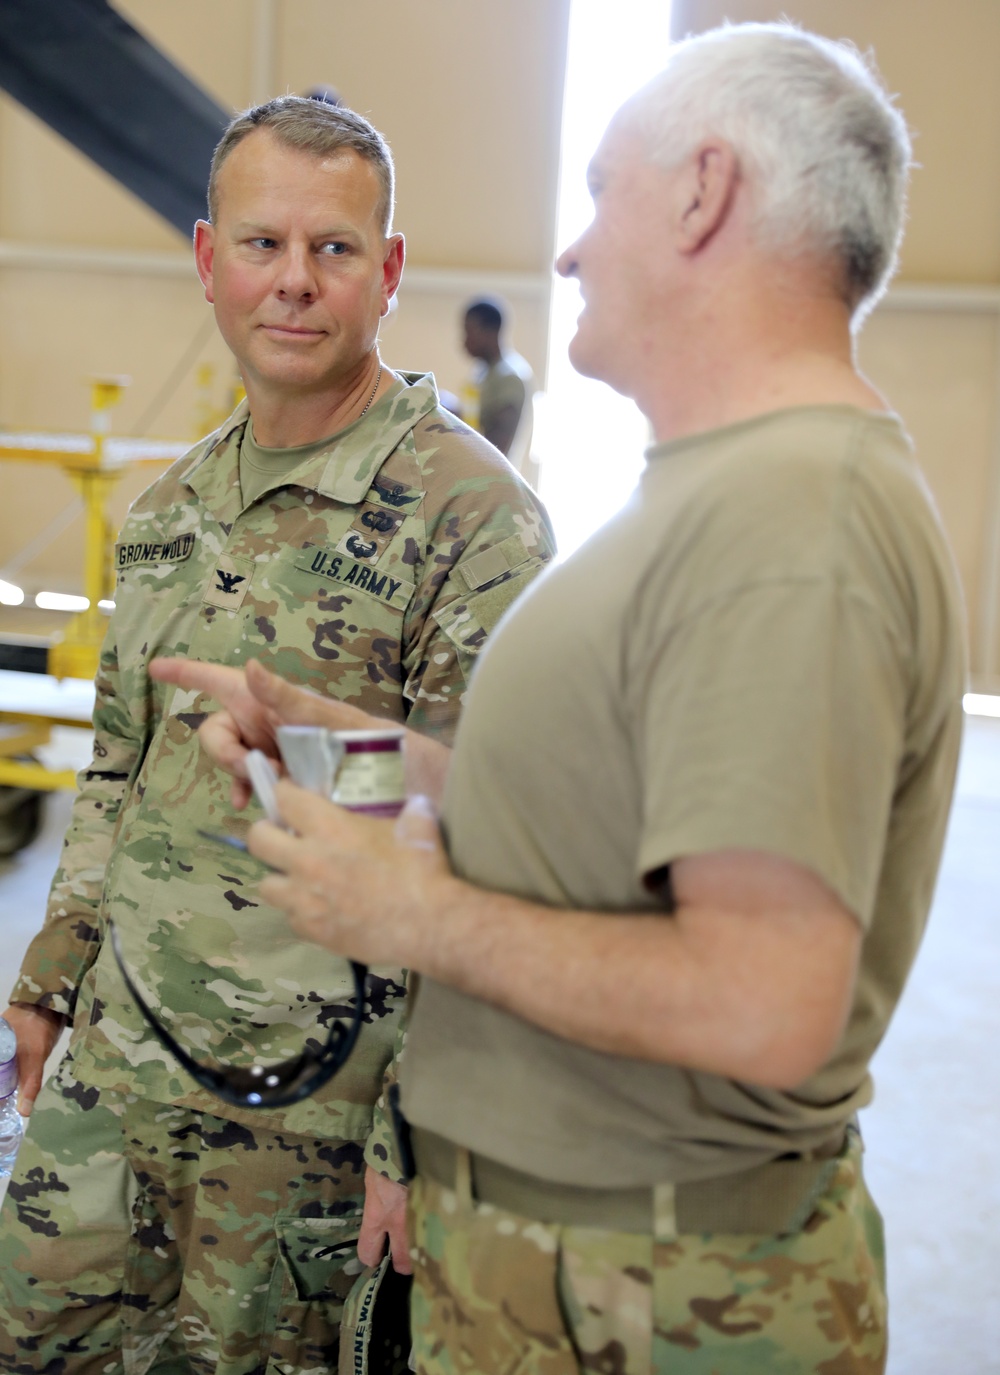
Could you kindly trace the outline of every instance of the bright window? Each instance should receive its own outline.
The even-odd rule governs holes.
[[[571,552],[626,500],[637,480],[648,439],[647,424],[634,405],[603,384],[578,376],[568,362],[567,350],[581,306],[576,284],[557,279],[553,290],[548,367],[548,392],[537,400],[535,451],[541,460],[540,494],[553,517],[562,556]],[[609,8],[606,0],[572,0],[563,115],[557,239],[559,251],[574,239],[590,219],[591,205],[586,186],[586,167],[613,113],[633,91],[664,67],[669,40],[669,0],[618,0]]]

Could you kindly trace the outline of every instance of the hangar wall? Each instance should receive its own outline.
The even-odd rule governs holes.
[[[459,346],[459,314],[468,295],[486,289],[501,292],[511,304],[515,342],[541,378],[545,371],[549,279],[554,246],[558,151],[569,0],[507,0],[499,7],[458,0],[383,0],[378,6],[349,4],[344,0],[114,0],[116,8],[226,108],[239,109],[271,95],[328,83],[386,134],[397,160],[397,227],[407,235],[407,267],[397,309],[383,325],[383,354],[389,365],[435,372],[440,384],[458,392],[470,364]],[[187,438],[204,432],[206,413],[226,409],[236,370],[214,328],[183,237],[14,101],[0,95],[0,430],[82,430],[89,419],[89,376],[127,374],[133,379],[114,415],[115,433]],[[35,538],[76,494],[58,471],[6,465],[0,471],[0,562]],[[79,590],[82,546],[78,522],[21,571],[24,589]],[[150,478],[149,472],[125,477],[113,501],[116,520]],[[200,390],[195,379],[199,363],[214,366],[214,380]],[[158,402],[164,385],[179,366],[182,374],[172,395]]]
[[[396,153],[399,175],[397,225],[407,234],[408,266],[397,312],[385,323],[383,351],[390,365],[433,369],[442,385],[458,390],[467,368],[456,324],[462,302],[474,289],[499,289],[511,302],[517,346],[544,377],[549,271],[553,255],[559,131],[569,0],[511,0],[499,7],[454,0],[384,0],[377,8],[324,0],[115,0],[119,9],[228,108],[275,93],[329,82],[386,133]],[[917,136],[911,216],[898,284],[864,329],[859,348],[861,363],[907,421],[953,542],[967,596],[976,686],[1000,691],[1000,88],[993,76],[1000,45],[1000,8],[990,0],[878,0],[674,0],[675,35],[730,20],[769,19],[784,13],[821,32],[872,47]],[[89,376],[126,373],[134,379],[115,415],[115,430],[185,438],[203,430],[208,412],[223,410],[234,374],[179,235],[10,99],[0,96],[0,429],[81,429],[87,422]],[[35,537],[75,495],[61,475],[6,468],[0,509],[0,560]],[[25,587],[77,588],[82,552],[73,526],[22,572]],[[147,479],[129,476],[115,499],[117,517]],[[215,376],[200,392],[195,379],[198,363],[212,364]],[[176,368],[182,375],[169,397],[160,393]]]
[[[862,50],[873,48],[888,88],[896,94],[913,133],[915,158],[909,220],[896,287],[868,321],[858,341],[861,366],[906,421],[950,536],[963,581],[969,617],[973,678],[980,689],[1000,691],[1000,87],[995,76],[1000,43],[1000,7],[988,0],[877,0],[675,0],[672,13],[673,38],[723,22],[764,21],[787,17],[829,37],[850,39]]]

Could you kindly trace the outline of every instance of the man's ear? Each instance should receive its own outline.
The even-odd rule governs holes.
[[[214,303],[213,281],[214,249],[214,227],[209,221],[197,220],[194,232],[194,256],[199,277],[205,289],[206,300],[210,303]]]
[[[724,141],[712,140],[699,145],[692,154],[681,182],[682,197],[677,225],[679,251],[690,254],[697,252],[714,236],[727,220],[734,200],[739,178],[739,166],[733,147]]]
[[[405,244],[403,234],[391,234],[386,240],[383,264],[383,275],[381,289],[381,304],[380,315],[384,317],[389,311],[390,303],[398,288],[401,278],[405,256]]]

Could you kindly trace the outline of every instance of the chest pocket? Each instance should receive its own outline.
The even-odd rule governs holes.
[[[181,534],[146,528],[131,529],[126,526],[121,539],[115,544],[113,558],[117,585],[115,627],[120,665],[143,663],[153,652],[171,653],[177,643],[187,644],[190,633],[190,619],[200,597],[205,575],[202,558],[204,550],[198,534],[189,531]]]
[[[366,673],[372,681],[398,679],[404,614],[415,592],[413,583],[403,578],[399,567],[393,575],[339,553],[333,545],[310,545],[284,550],[280,557],[258,568],[243,612],[253,600],[246,627],[252,655],[254,640],[261,639],[267,647],[292,654],[298,674],[308,663],[337,661],[339,668]]]

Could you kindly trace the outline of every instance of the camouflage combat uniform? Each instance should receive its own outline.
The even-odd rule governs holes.
[[[839,1156],[826,1162],[809,1197],[807,1224],[780,1234],[740,1228],[696,1230],[677,1207],[677,1195],[668,1184],[651,1191],[650,1225],[645,1231],[545,1222],[478,1201],[470,1189],[470,1171],[460,1171],[452,1189],[421,1173],[411,1186],[416,1283],[412,1301],[413,1368],[422,1375],[467,1375],[515,1369],[526,1375],[883,1375],[886,1317],[884,1245],[881,1219],[862,1178],[860,1137],[852,1130]]]
[[[154,655],[180,655],[239,666],[254,657],[282,676],[448,742],[477,652],[497,619],[552,554],[551,532],[542,508],[497,452],[438,406],[432,379],[407,375],[335,440],[243,510],[238,468],[245,407],[152,485],[131,509],[115,551],[120,586],[97,678],[94,762],[83,774],[45,926],[29,949],[13,997],[74,1015],[69,1057],[39,1098],[0,1225],[0,1299],[5,1311],[0,1370],[283,1372],[335,1367],[339,1306],[357,1271],[355,1249],[366,1161],[393,1176],[387,1124],[373,1110],[393,1054],[404,994],[402,970],[373,968],[363,1033],[351,1060],[324,1092],[286,1109],[259,1111],[225,1106],[193,1084],[161,1048],[131,1003],[102,932],[113,917],[131,969],[177,1038],[202,1059],[241,1065],[292,1056],[353,1003],[347,963],[293,938],[280,914],[259,902],[257,861],[199,838],[198,829],[239,832],[256,816],[231,816],[228,779],[211,766],[195,737],[212,701],[149,681],[146,664]]]

